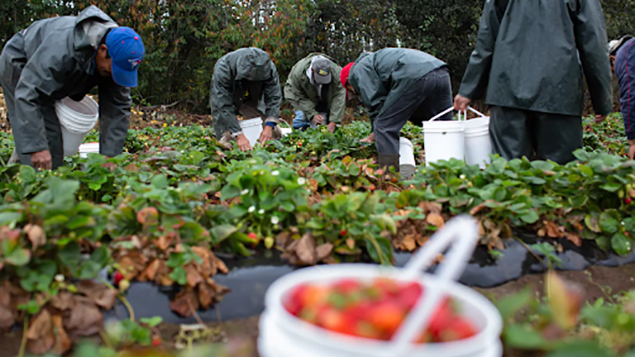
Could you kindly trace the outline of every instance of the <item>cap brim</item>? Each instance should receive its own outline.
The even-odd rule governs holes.
[[[331,74],[329,74],[325,76],[317,75],[315,75],[314,78],[315,82],[322,85],[331,83],[332,79],[332,78]]]
[[[136,69],[132,71],[128,71],[123,69],[119,67],[113,62],[111,66],[112,76],[114,81],[119,85],[125,87],[136,87],[138,83],[138,70]]]

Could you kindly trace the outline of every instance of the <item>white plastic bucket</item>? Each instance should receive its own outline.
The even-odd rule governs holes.
[[[280,129],[282,136],[285,136],[291,134],[293,130],[292,128],[285,120],[281,119],[280,118],[280,122],[282,122],[286,124],[287,126],[287,128],[280,127]]]
[[[492,146],[489,131],[489,126],[490,118],[485,116],[464,121],[465,151],[465,162],[470,165],[476,164],[483,168],[490,163],[490,159],[489,155],[492,151]]]
[[[399,140],[400,147],[399,149],[400,161],[400,165],[410,165],[415,166],[414,148],[412,142],[406,138],[400,137]]]
[[[464,126],[462,122],[458,121],[428,121],[423,123],[425,159],[427,166],[437,161],[444,160],[449,160],[452,158],[464,160],[465,154],[465,147]]]
[[[55,110],[61,125],[61,129],[63,138],[64,156],[71,156],[77,153],[78,149],[88,132],[93,129],[99,117],[99,106],[91,97],[85,96],[82,100],[78,102],[67,97],[55,102]]]
[[[100,147],[98,142],[93,142],[91,143],[87,143],[80,145],[79,149],[79,153],[80,157],[85,158],[86,158],[89,153],[99,153],[99,149]]]
[[[454,281],[464,269],[478,239],[476,222],[470,217],[458,217],[449,222],[444,229],[438,232],[419,251],[403,269],[369,264],[343,264],[319,266],[295,271],[277,280],[268,290],[265,297],[265,310],[260,319],[260,335],[258,339],[258,349],[261,357],[481,357],[501,357],[503,352],[500,337],[502,329],[502,319],[494,305],[479,293]],[[419,281],[424,287],[424,294],[421,301],[415,306],[402,326],[403,331],[398,331],[393,341],[382,341],[345,335],[326,330],[297,318],[285,309],[283,303],[293,289],[300,284],[312,283],[325,284],[348,278],[370,281],[379,277],[385,277],[402,281]],[[419,331],[429,318],[430,314],[445,295],[452,297],[461,307],[461,315],[472,323],[478,331],[474,337],[447,343],[413,344],[400,344],[399,340],[410,341],[409,336],[417,336],[409,333]],[[437,276],[419,272],[444,249],[449,238],[454,239],[456,247],[452,248],[436,271]]]
[[[258,141],[263,129],[263,123],[261,117],[238,121],[243,131],[243,133],[249,141],[251,146],[254,147]]]

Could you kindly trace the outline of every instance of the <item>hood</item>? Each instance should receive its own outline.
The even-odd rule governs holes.
[[[272,75],[272,62],[268,54],[264,51],[257,48],[246,48],[235,51],[233,55],[236,56],[235,69],[236,67],[236,80],[259,81],[265,81],[270,79]]]
[[[75,50],[78,51],[91,48],[96,49],[108,30],[112,28],[118,27],[117,23],[100,9],[93,5],[91,5],[80,13],[76,19],[75,28]]]

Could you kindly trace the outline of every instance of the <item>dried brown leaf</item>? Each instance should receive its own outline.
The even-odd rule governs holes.
[[[316,244],[315,240],[311,234],[307,233],[299,240],[295,250],[295,252],[301,261],[308,265],[314,265],[317,263],[316,248]]]
[[[582,245],[582,241],[580,235],[572,233],[566,233],[565,235],[567,240],[568,240],[574,243],[578,247]]]
[[[103,316],[97,307],[88,301],[80,301],[71,311],[70,315],[64,324],[71,335],[80,336],[90,336],[99,332],[102,328]]]
[[[43,229],[38,225],[28,224],[24,227],[24,231],[32,245],[32,250],[35,251],[39,246],[43,246],[46,242],[46,235]]]
[[[190,264],[185,267],[185,269],[187,273],[187,285],[192,288],[193,288],[201,282],[203,281],[203,277],[201,275],[192,264]]]
[[[74,306],[75,302],[74,296],[70,292],[62,291],[58,295],[52,296],[50,302],[53,307],[59,310],[65,311],[69,309]]]
[[[57,355],[63,355],[70,350],[72,344],[70,339],[63,327],[63,321],[62,317],[58,315],[54,315],[52,318],[53,325],[53,329],[55,340],[52,350],[53,353]]]
[[[53,326],[50,313],[45,308],[30,322],[28,331],[27,332],[27,347],[30,353],[40,355],[50,351],[55,342],[55,337],[53,333]]]
[[[555,222],[551,221],[546,221],[544,222],[546,231],[548,237],[553,238],[558,238],[563,236],[563,233],[562,233],[560,228]]]
[[[159,268],[159,259],[155,259],[154,261],[150,263],[146,269],[141,275],[140,278],[143,277],[150,281],[154,281],[156,277],[157,271]]]
[[[354,239],[350,238],[346,240],[346,244],[348,248],[353,249],[355,248],[356,243]]]
[[[426,216],[426,221],[430,224],[435,226],[439,228],[443,228],[445,222],[443,218],[440,214],[436,213],[431,213]]]
[[[195,294],[193,290],[188,287],[178,293],[174,300],[170,302],[170,307],[172,311],[173,311],[182,317],[188,317],[192,316],[195,311],[199,309],[199,301]]]
[[[118,291],[110,288],[104,284],[95,282],[90,280],[81,280],[77,286],[78,292],[79,292],[87,296],[90,301],[96,305],[107,310],[112,309],[116,301]]]
[[[402,238],[399,248],[403,250],[409,251],[413,251],[417,247],[416,240],[416,235],[414,234],[408,234]]]
[[[15,317],[13,313],[8,307],[4,305],[0,305],[0,329],[8,329],[12,327],[15,323]]]
[[[317,261],[321,261],[327,257],[332,253],[334,247],[333,244],[329,243],[325,243],[317,247],[316,252],[317,257]]]
[[[442,206],[439,204],[435,202],[423,201],[418,204],[418,207],[422,209],[424,214],[440,214],[442,210]]]

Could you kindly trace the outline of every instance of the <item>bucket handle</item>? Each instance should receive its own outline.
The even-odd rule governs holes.
[[[423,299],[419,300],[402,325],[396,332],[392,341],[395,345],[395,349],[400,353],[391,355],[399,355],[411,347],[418,333],[426,329],[432,316],[438,305],[445,296],[449,284],[459,278],[470,258],[474,250],[479,238],[477,221],[473,217],[466,215],[461,215],[447,222],[444,228],[433,235],[429,241],[415,254],[401,272],[400,277],[413,280],[420,276],[422,270],[430,265],[440,253],[452,244],[445,260],[439,265],[436,274],[440,282],[439,289],[429,289],[424,292]]]
[[[283,119],[281,118],[279,118],[279,121],[283,122],[290,128],[292,128],[292,126],[287,122]]]
[[[429,121],[433,121],[454,110],[454,107],[450,107],[439,114],[430,119]],[[469,106],[468,105],[468,110],[480,116],[481,117],[486,117],[484,114],[480,112]],[[461,121],[461,113],[463,113],[463,121],[467,120],[467,110],[463,111],[459,111],[459,121]]]

